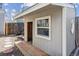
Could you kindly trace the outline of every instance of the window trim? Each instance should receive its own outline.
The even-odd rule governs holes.
[[[51,16],[46,16],[44,17],[36,18],[35,21],[35,36],[39,38],[48,39],[46,40],[51,40]],[[37,26],[37,21],[39,20],[43,20],[44,19],[48,19],[49,23],[48,30],[49,28],[49,37],[41,35],[38,35],[37,32],[37,28],[40,28],[38,27]]]

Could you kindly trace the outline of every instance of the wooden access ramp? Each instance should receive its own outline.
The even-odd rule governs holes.
[[[49,55],[45,52],[36,47],[35,47],[28,43],[24,41],[16,41],[15,44],[16,47],[21,51],[24,56],[47,56]]]

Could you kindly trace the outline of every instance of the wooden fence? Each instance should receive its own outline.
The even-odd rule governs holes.
[[[24,23],[6,23],[5,26],[5,34],[8,35],[14,34],[15,35],[19,35],[24,34]]]

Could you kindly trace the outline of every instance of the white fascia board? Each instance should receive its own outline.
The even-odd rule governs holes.
[[[34,11],[44,7],[51,4],[51,5],[55,5],[63,7],[68,7],[72,8],[73,7],[74,9],[74,6],[70,4],[62,3],[39,3],[29,8],[23,12],[22,12],[14,17],[14,19],[20,18],[21,17]]]
[[[66,34],[66,7],[62,8],[62,56],[66,56],[67,52],[67,51],[66,48],[67,50],[66,46],[67,42],[65,41],[67,41]]]
[[[64,3],[52,3],[52,5],[57,5],[58,6],[65,7],[74,8],[74,4]]]
[[[23,12],[18,15],[17,15],[13,18],[16,19],[23,16],[32,12],[39,9],[48,5],[50,4],[48,3],[42,3],[44,4],[40,3],[35,5]]]

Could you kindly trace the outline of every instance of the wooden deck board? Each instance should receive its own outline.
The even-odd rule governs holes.
[[[15,42],[16,47],[21,51],[23,55],[28,56],[26,55],[33,56],[48,56],[48,54],[38,48],[35,47],[30,44],[23,41],[19,41]]]

